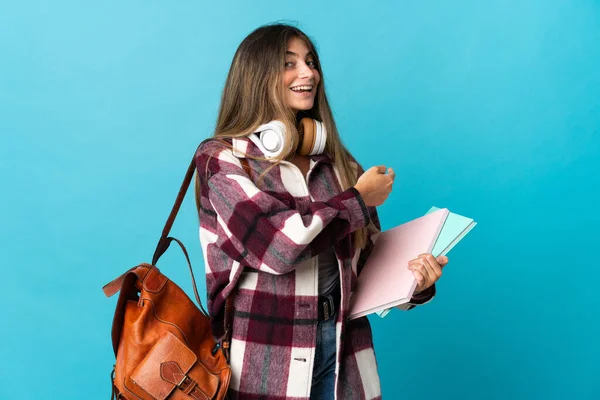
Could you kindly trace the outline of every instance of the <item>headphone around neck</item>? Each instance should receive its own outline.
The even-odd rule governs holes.
[[[297,128],[300,136],[300,142],[297,149],[297,153],[304,156],[322,154],[325,149],[327,134],[325,127],[322,122],[306,117],[301,119]],[[253,133],[257,133],[267,155],[274,157],[278,156],[284,150],[285,136],[285,126],[281,121],[275,120],[261,126]]]

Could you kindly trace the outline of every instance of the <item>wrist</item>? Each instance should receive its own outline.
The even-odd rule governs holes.
[[[435,282],[433,285],[419,292],[414,292],[413,294],[410,302],[414,304],[422,304],[429,301],[430,300],[435,296],[436,292],[436,287]]]
[[[354,185],[354,187],[359,193],[360,195],[361,193],[361,197],[363,195],[363,191],[360,186],[360,184],[356,183],[358,184]]]
[[[367,192],[359,185],[355,185],[353,188],[356,190],[361,200],[365,205],[366,206],[368,206],[368,199]]]

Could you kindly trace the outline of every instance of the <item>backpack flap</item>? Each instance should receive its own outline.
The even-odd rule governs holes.
[[[156,343],[142,361],[133,372],[131,376],[132,381],[155,399],[163,400],[169,397],[174,390],[180,390],[193,399],[212,399],[216,395],[219,384],[218,377],[210,373],[201,363],[197,362],[197,358],[193,351],[173,334],[167,331]]]

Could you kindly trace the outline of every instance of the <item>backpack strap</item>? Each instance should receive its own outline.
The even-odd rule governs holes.
[[[168,248],[173,239],[180,245],[186,257],[192,278],[193,288],[196,299],[203,313],[208,316],[208,314],[203,307],[199,297],[193,272],[187,251],[183,245],[179,240],[168,236],[178,212],[189,187],[196,169],[195,159],[194,155],[185,175],[174,204],[163,229],[162,233],[155,250],[152,261],[152,265],[155,265],[158,260]],[[234,289],[231,294],[227,297],[224,312],[224,335],[221,346],[229,363],[229,353],[231,338],[231,331],[234,309]],[[246,173],[250,176],[252,172],[247,160],[244,158],[240,160]]]
[[[194,156],[187,170],[176,199],[168,218],[166,222],[154,253],[152,261],[152,265],[155,265],[158,260],[168,248],[171,240],[168,240],[168,236],[178,212],[180,208],[189,186],[196,168],[195,165],[195,156]]]
[[[195,155],[194,155],[187,170],[174,204],[163,229],[152,258],[152,265],[156,265],[157,261],[165,252],[169,247],[172,241],[174,241],[180,246],[183,251],[187,261],[192,280],[192,286],[195,297],[202,312],[208,317],[208,314],[203,306],[199,296],[195,279],[188,253],[182,242],[175,238],[168,236],[178,212],[182,204],[184,198],[191,183],[196,168],[195,163]]]

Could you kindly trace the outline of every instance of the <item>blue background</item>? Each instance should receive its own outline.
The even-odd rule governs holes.
[[[599,360],[598,242],[600,169],[600,4],[596,1],[507,0],[503,1],[251,2],[82,1],[3,1],[0,14],[0,129],[2,297],[5,313],[1,326],[0,399],[68,398],[107,399],[110,394],[109,376],[113,365],[110,331],[116,298],[105,299],[101,286],[151,255],[195,146],[213,130],[221,90],[233,53],[245,35],[261,24],[279,20],[296,21],[318,44],[332,106],[345,142],[363,165],[386,164],[398,172],[393,194],[379,210],[384,229],[417,217],[435,205],[475,218],[480,224],[452,251],[434,303],[407,313],[396,311],[384,319],[372,319],[384,399],[600,399]],[[172,233],[186,243],[199,277],[203,270],[193,198],[188,196]],[[191,294],[190,282],[182,254],[174,247],[158,265]]]

